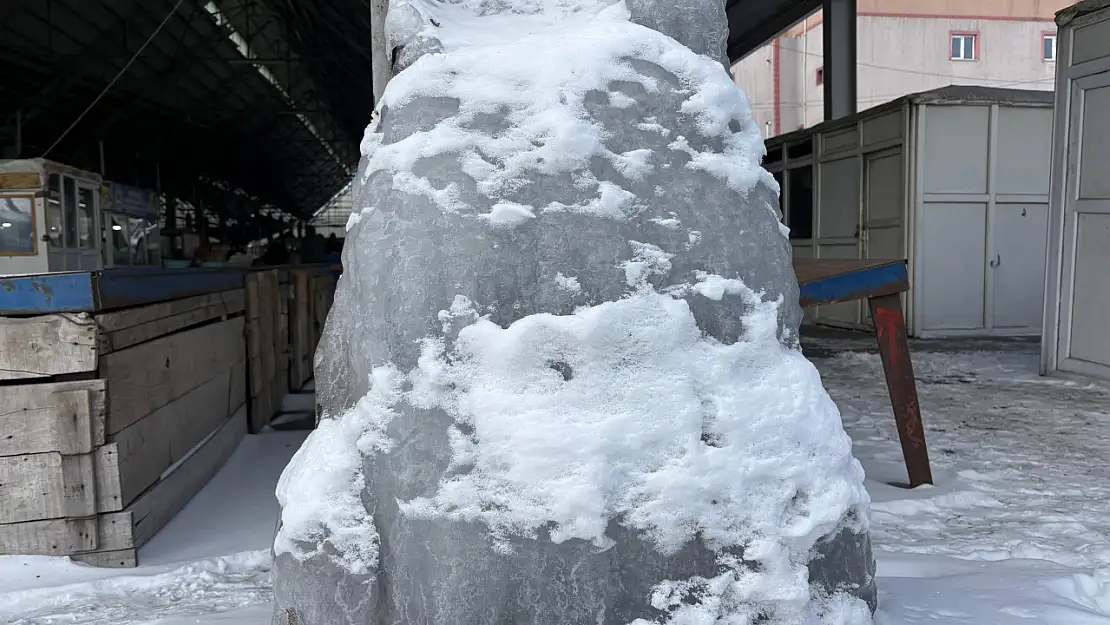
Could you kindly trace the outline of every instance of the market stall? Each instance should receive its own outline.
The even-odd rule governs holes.
[[[160,266],[162,261],[160,228],[161,206],[160,198],[155,191],[133,187],[113,182],[105,182],[100,189],[100,207],[103,226],[103,258],[105,267],[146,266]]]
[[[1042,373],[1110,380],[1110,271],[1110,166],[1110,62],[1110,0],[1086,0],[1059,13],[1057,17],[1060,56],[1057,62],[1055,118],[1055,131],[1053,135],[1051,199],[1045,321],[1042,333]]]
[[[100,175],[43,159],[0,160],[0,275],[64,271],[99,270],[103,265],[100,249],[100,220],[99,207],[101,180]]]

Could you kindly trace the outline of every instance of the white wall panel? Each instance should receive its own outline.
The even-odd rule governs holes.
[[[921,325],[923,331],[962,330],[983,328],[985,309],[986,204],[952,204],[926,204],[921,215],[922,243],[917,259],[921,269],[917,291],[922,313]]]
[[[1078,231],[1075,260],[1073,308],[1070,357],[1110,367],[1110,214],[1079,214],[1077,221]]]
[[[926,194],[983,194],[988,192],[987,188],[989,123],[990,106],[929,106],[927,116],[927,127],[924,134],[924,172],[923,189]]]

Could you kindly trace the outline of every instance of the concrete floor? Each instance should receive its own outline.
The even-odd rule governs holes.
[[[1008,352],[1039,355],[1040,345],[1039,336],[1031,337],[973,337],[924,339],[910,338],[910,352]],[[804,350],[809,357],[829,356],[836,352],[853,351],[866,351],[876,348],[876,338],[874,333],[850,330],[814,325],[803,325],[800,332]]]

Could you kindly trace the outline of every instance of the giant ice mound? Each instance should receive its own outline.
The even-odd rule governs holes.
[[[344,257],[345,270],[316,360],[317,390],[324,417],[282,476],[277,492],[283,509],[275,547],[275,623],[305,625],[761,625],[870,623],[875,597],[863,477],[834,405],[795,343],[800,314],[789,244],[778,219],[775,181],[759,167],[763,145],[745,97],[721,66],[720,0],[658,3],[647,0],[393,0],[389,26],[401,71],[389,84],[365,139]]]

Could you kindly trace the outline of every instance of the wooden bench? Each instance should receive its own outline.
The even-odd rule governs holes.
[[[800,289],[800,305],[806,307],[862,300],[867,300],[876,330],[879,350],[908,474],[910,488],[933,483],[913,370],[900,294],[910,288],[905,260],[810,259],[794,259],[794,266]]]

